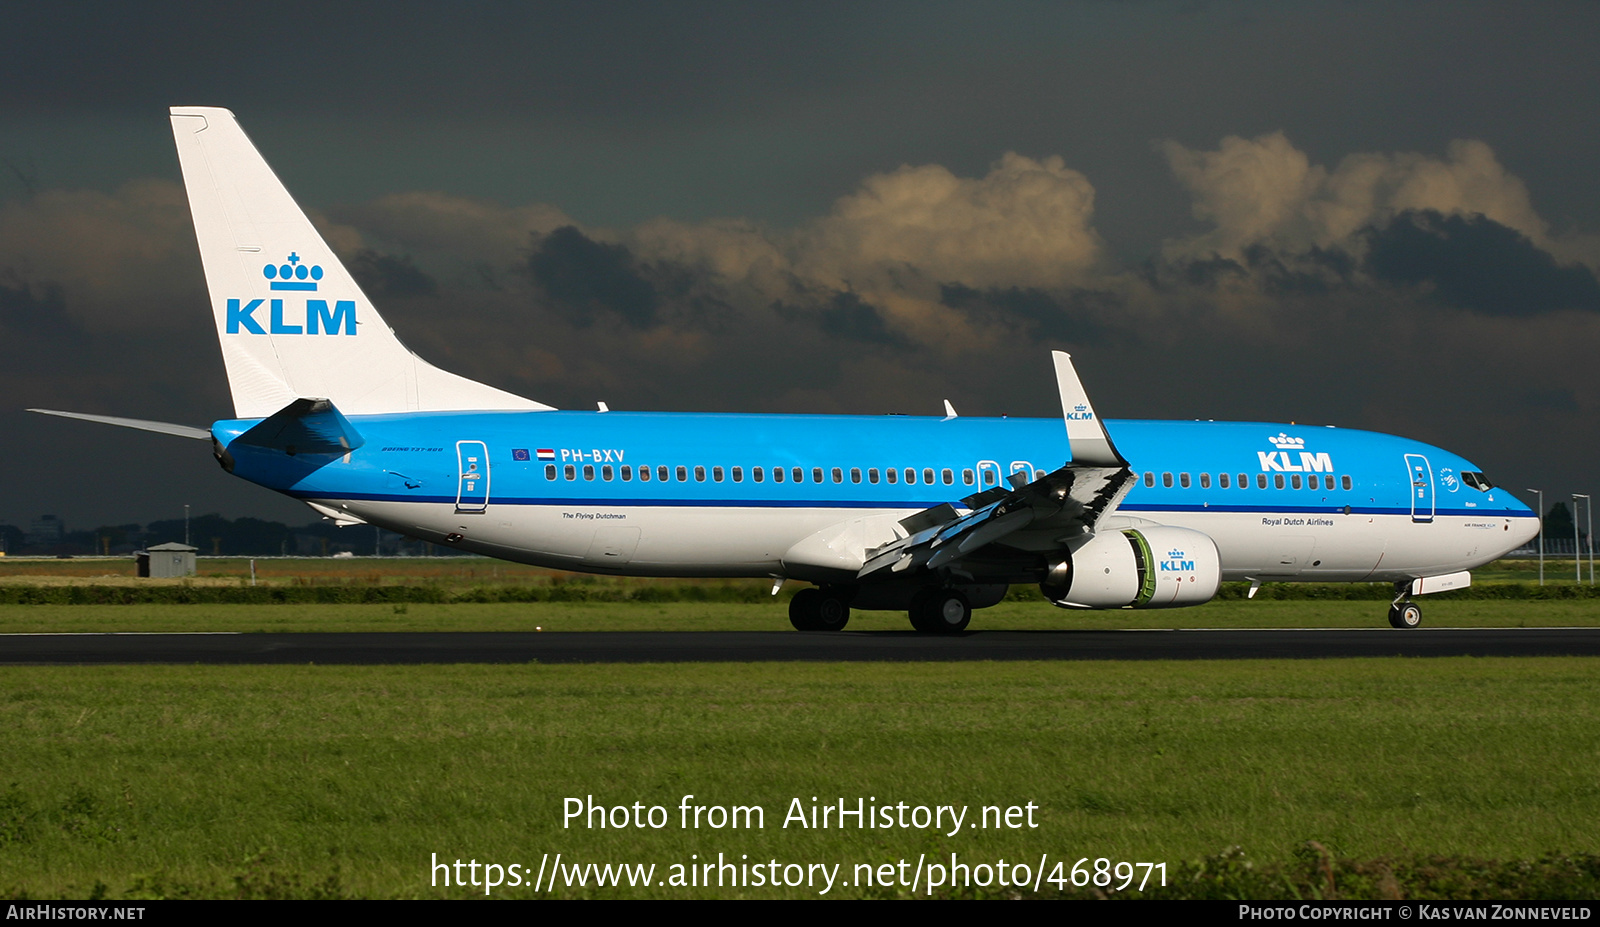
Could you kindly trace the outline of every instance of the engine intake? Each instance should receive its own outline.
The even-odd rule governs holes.
[[[1101,609],[1181,607],[1202,604],[1214,597],[1220,585],[1220,556],[1213,540],[1203,533],[1185,528],[1159,526],[1096,534],[1052,563],[1039,589],[1057,607]]]

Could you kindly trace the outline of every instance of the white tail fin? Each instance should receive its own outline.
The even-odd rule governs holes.
[[[225,108],[172,107],[170,115],[235,408],[241,418],[268,417],[299,398],[329,398],[346,414],[471,410],[547,410],[552,407],[437,369],[403,346]]]

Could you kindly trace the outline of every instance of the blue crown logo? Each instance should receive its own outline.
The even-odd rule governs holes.
[[[317,281],[321,280],[324,274],[322,266],[317,265],[309,266],[301,263],[302,259],[295,253],[291,251],[283,265],[266,264],[263,269],[264,276],[271,281],[270,289],[276,291],[285,290],[316,291],[318,287]]]
[[[1180,559],[1184,556],[1184,552],[1180,550],[1173,550],[1169,552],[1168,557],[1172,559]]]
[[[1081,403],[1076,405],[1074,411],[1079,412],[1086,411],[1087,407],[1086,404]]]

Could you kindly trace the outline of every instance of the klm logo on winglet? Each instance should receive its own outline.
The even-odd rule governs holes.
[[[1073,411],[1066,414],[1066,419],[1079,421],[1090,420],[1094,419],[1094,413],[1087,410],[1087,405],[1079,403],[1075,406]]]
[[[331,309],[326,299],[306,299],[302,314],[294,304],[286,307],[284,298],[258,299],[228,299],[225,330],[229,334],[281,335],[356,334],[356,306],[354,300],[335,300]],[[307,265],[292,251],[281,265],[268,264],[263,267],[263,276],[270,281],[270,290],[316,291],[324,273],[320,265]],[[255,314],[265,306],[265,321]]]
[[[1193,572],[1195,568],[1195,561],[1183,559],[1186,553],[1181,550],[1171,550],[1167,555],[1167,559],[1160,561],[1158,569],[1162,572]]]
[[[1330,454],[1323,452],[1314,453],[1303,450],[1306,442],[1303,438],[1289,436],[1282,432],[1267,439],[1280,450],[1270,452],[1257,451],[1262,472],[1297,472],[1330,473],[1334,470]]]

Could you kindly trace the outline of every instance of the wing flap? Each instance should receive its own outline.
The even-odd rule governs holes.
[[[861,579],[885,569],[899,573],[915,569],[939,570],[1022,531],[1043,532],[1058,541],[1094,530],[1115,511],[1137,480],[1116,448],[1087,397],[1067,354],[1053,351],[1071,459],[1061,467],[1030,482],[1026,473],[1013,473],[1006,485],[992,488],[961,500],[971,511],[963,515],[946,503],[901,520],[909,535],[870,552],[857,575]]]

